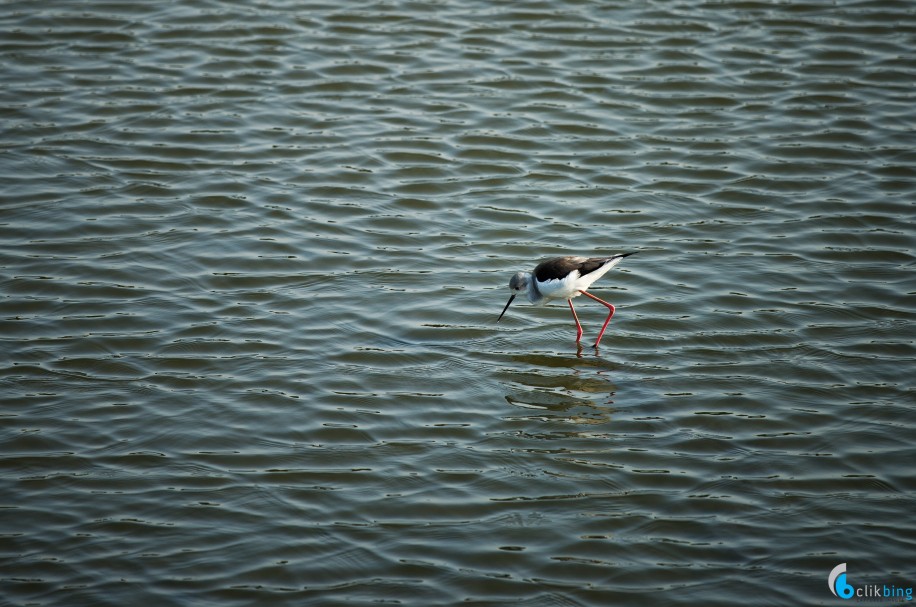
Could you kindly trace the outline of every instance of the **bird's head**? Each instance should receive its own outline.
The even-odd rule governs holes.
[[[512,276],[509,282],[509,287],[511,294],[509,299],[502,312],[496,322],[498,323],[507,310],[509,306],[517,295],[528,290],[531,277],[530,273],[522,272],[518,272]]]

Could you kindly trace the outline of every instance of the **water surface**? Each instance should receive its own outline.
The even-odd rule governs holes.
[[[610,605],[836,604],[825,583],[833,566],[846,562],[850,584],[916,585],[914,501],[914,254],[916,13],[909,2],[689,3],[596,2],[126,3],[8,2],[0,15],[0,184],[0,394],[0,603],[15,605],[327,605],[346,604],[586,606]],[[496,326],[511,274],[551,255],[638,251],[593,288],[618,309],[599,350],[576,347],[568,308],[515,305]],[[581,297],[576,303],[589,341],[599,330],[605,309]]]

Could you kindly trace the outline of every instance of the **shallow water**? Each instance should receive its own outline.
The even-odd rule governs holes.
[[[916,10],[907,2],[598,3],[545,0],[528,2],[229,3],[7,2],[0,17],[0,177],[0,322],[4,355],[0,372],[0,603],[14,605],[149,605],[521,604],[531,606],[632,605],[837,604],[826,585],[831,568],[845,561],[850,584],[915,585],[914,368],[916,168],[914,101]],[[496,326],[511,274],[547,256],[638,251],[592,289],[618,307],[599,350],[575,347],[573,321],[563,302],[542,309],[516,303]],[[577,299],[587,341],[606,316],[601,305]]]

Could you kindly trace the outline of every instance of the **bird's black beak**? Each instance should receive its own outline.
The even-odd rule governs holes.
[[[516,296],[517,294],[513,293],[510,297],[508,301],[496,322],[498,323],[501,319],[512,302]]]

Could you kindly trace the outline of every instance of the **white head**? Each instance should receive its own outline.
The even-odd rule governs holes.
[[[529,288],[531,277],[530,273],[520,271],[511,277],[509,284],[509,288],[512,293],[502,312],[497,320],[497,324],[499,322],[514,299],[519,293],[527,292]]]

